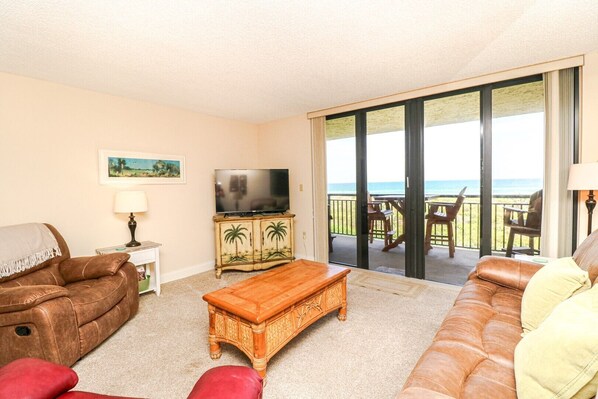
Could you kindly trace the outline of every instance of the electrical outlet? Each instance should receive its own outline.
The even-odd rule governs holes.
[[[306,239],[306,232],[303,232],[302,235],[304,242]]]
[[[299,184],[299,191],[302,192],[303,190],[303,184]]]

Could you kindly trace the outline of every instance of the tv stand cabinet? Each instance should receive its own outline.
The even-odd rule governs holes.
[[[214,216],[216,253],[215,266],[216,278],[220,278],[223,270],[234,270],[249,271],[266,269],[278,265],[288,263],[294,260],[294,215],[286,212],[281,214],[271,214],[244,216],[218,215]]]

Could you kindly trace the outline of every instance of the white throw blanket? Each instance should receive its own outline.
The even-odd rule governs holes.
[[[0,227],[0,278],[8,276],[28,269],[56,256],[60,256],[61,252],[57,241],[52,233],[45,225],[37,223],[22,224],[10,226]]]

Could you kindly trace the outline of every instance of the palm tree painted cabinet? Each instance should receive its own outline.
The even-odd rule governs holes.
[[[215,265],[216,277],[219,279],[223,270],[237,270],[248,271],[265,269],[278,265],[291,262],[294,258],[294,234],[293,223],[295,214],[277,214],[275,215],[259,215],[248,217],[226,216],[218,215],[214,217],[215,229],[216,253]]]

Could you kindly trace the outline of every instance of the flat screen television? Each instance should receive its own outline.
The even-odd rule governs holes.
[[[282,213],[289,210],[289,169],[216,169],[215,174],[215,193],[216,213],[224,214]]]

